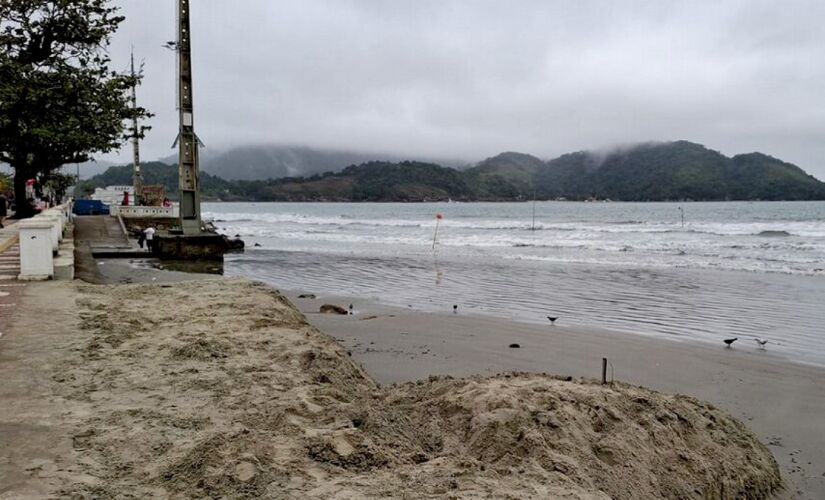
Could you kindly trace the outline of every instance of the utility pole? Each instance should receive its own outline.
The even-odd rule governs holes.
[[[132,50],[131,57],[131,75],[134,80],[132,86],[131,93],[132,107],[135,112],[132,119],[133,169],[133,191],[134,205],[138,206],[142,204],[142,187],[143,183],[142,174],[140,168],[139,141],[139,133],[137,115],[136,87],[137,85],[134,61],[134,53]]]
[[[189,8],[190,0],[178,0],[178,39],[177,43],[178,63],[178,81],[179,129],[178,143],[179,149],[179,172],[180,216],[181,228],[184,235],[201,234],[201,218],[199,188],[199,173],[198,152],[199,140],[194,132],[193,113],[190,15]]]

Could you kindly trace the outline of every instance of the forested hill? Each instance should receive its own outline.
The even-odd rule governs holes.
[[[698,144],[682,141],[665,143],[648,143],[604,153],[586,152],[571,153],[546,162],[529,155],[509,152],[487,159],[464,171],[425,162],[370,162],[350,166],[339,172],[328,172],[307,177],[286,177],[264,181],[227,181],[205,173],[200,174],[204,199],[272,201],[389,201],[484,200],[499,201],[533,199],[605,199],[633,201],[691,200],[825,200],[825,185],[796,166],[760,153],[741,154],[731,158]],[[174,198],[177,190],[177,168],[156,162],[143,165],[145,184],[166,184],[167,192]],[[131,166],[113,168],[87,181],[87,187],[131,183]]]
[[[825,199],[825,185],[796,166],[759,153],[740,155],[729,158],[716,151],[710,150],[701,145],[685,141],[645,144],[601,155],[585,152],[569,154],[552,160],[536,171],[535,186],[540,197],[551,198],[562,196],[577,199],[592,197],[631,201],[676,200],[686,199],[697,200],[790,200]]]
[[[199,158],[201,171],[228,180],[262,180],[286,177],[309,176],[329,171],[339,171],[350,165],[355,165],[378,159],[390,162],[399,162],[405,160],[414,160],[439,164],[452,167],[467,166],[467,162],[456,159],[419,156],[412,158],[390,153],[354,151],[281,144],[260,144],[256,145],[242,145],[223,150],[206,149],[201,152]],[[177,153],[159,161],[170,164],[177,162]]]

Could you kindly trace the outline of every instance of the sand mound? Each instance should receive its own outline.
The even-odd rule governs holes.
[[[550,376],[518,374],[466,379],[434,378],[416,383],[379,388],[333,340],[317,331],[276,291],[242,280],[186,282],[163,288],[151,284],[107,287],[83,286],[77,302],[88,337],[76,349],[79,358],[58,368],[54,377],[58,395],[82,403],[84,411],[76,430],[83,471],[63,493],[109,496],[150,496],[315,498],[442,497],[457,498],[764,498],[781,484],[778,469],[769,451],[738,421],[707,403],[620,384],[607,388],[588,381],[564,381]]]

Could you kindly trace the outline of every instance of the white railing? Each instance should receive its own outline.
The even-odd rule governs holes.
[[[153,206],[134,206],[110,205],[110,215],[115,216],[119,216],[126,218],[177,218],[179,215],[178,206],[167,207]]]

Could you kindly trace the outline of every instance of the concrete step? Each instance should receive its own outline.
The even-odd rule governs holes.
[[[54,280],[74,280],[74,240],[66,238],[60,243],[57,255],[54,258]]]
[[[74,255],[62,255],[54,258],[54,273],[53,278],[56,280],[74,280]]]

